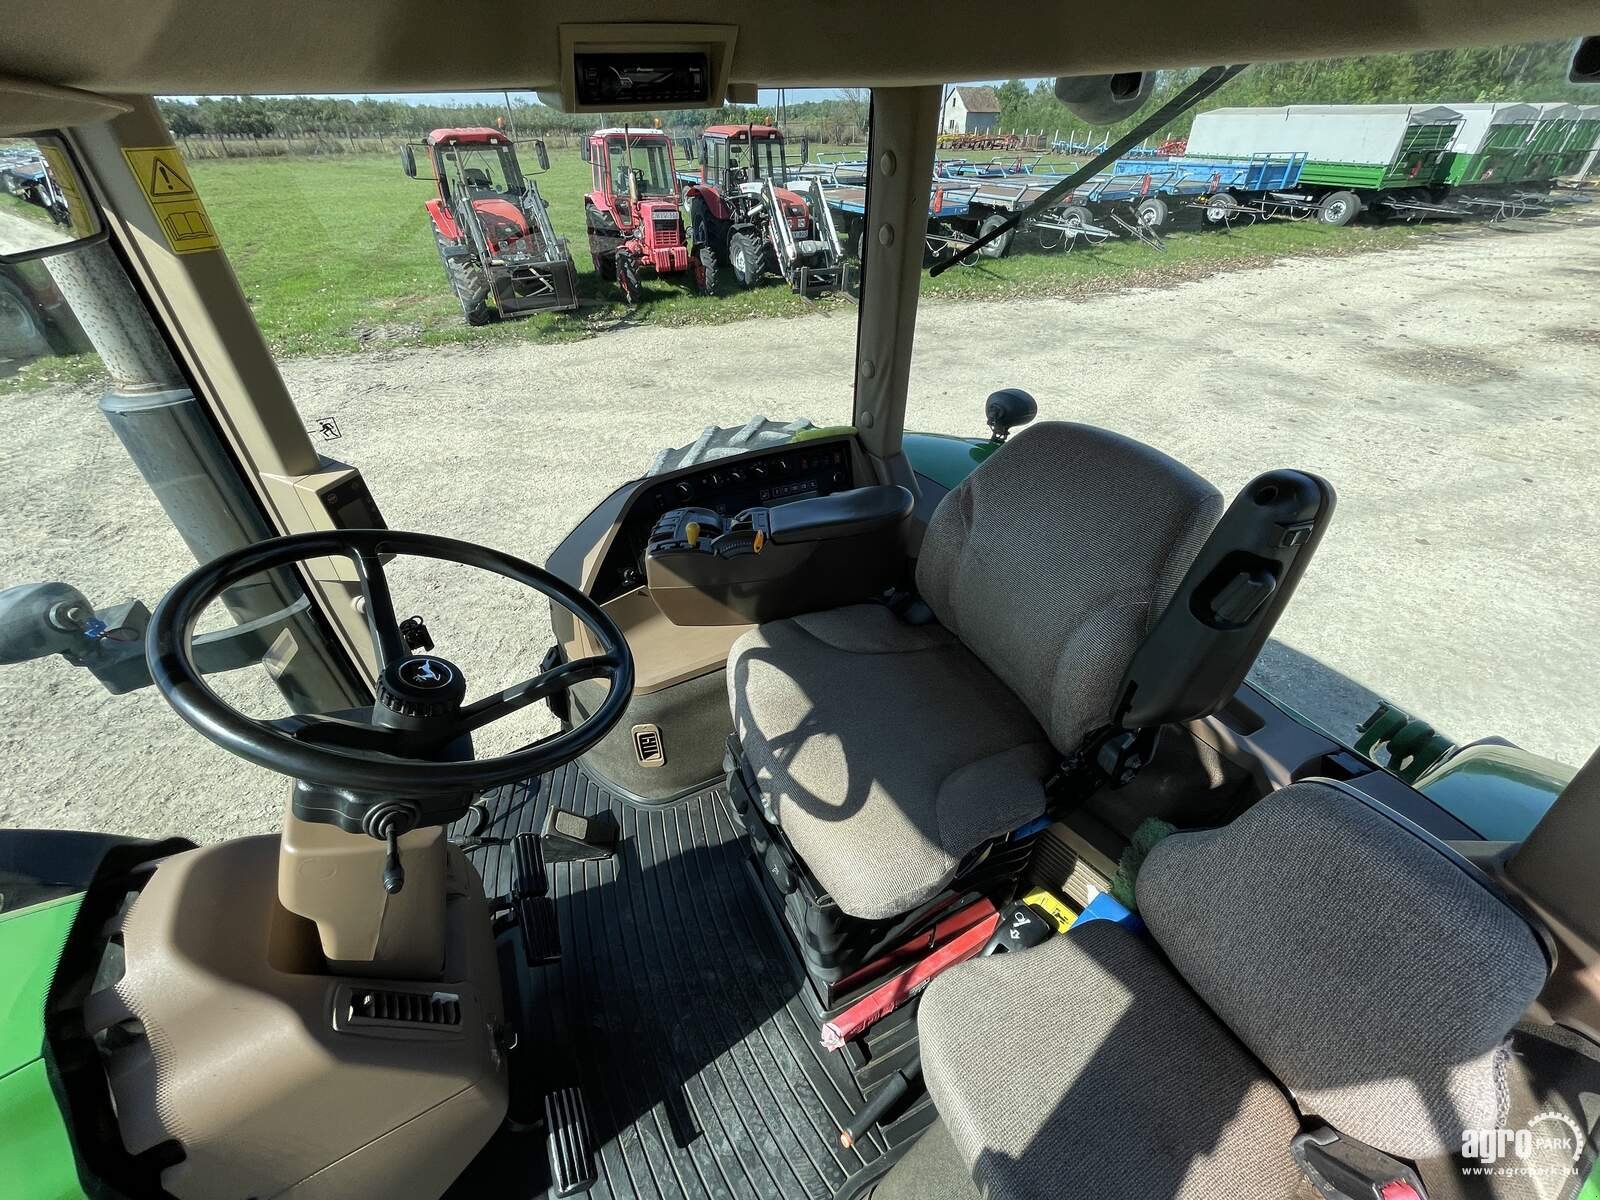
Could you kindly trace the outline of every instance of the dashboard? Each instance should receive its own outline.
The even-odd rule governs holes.
[[[607,553],[591,594],[601,604],[644,585],[644,553],[650,531],[660,515],[672,509],[691,506],[710,509],[727,518],[750,507],[770,507],[845,490],[855,486],[849,437],[804,441],[749,455],[720,459],[642,480],[623,517],[618,535]]]

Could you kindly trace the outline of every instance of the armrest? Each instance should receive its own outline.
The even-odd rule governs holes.
[[[768,509],[768,537],[776,544],[816,541],[855,536],[899,523],[909,517],[914,505],[914,497],[908,489],[898,485],[874,485],[776,506]]]

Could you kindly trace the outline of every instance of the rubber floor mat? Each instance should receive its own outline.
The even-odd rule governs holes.
[[[669,1200],[680,1197],[830,1197],[846,1177],[884,1152],[877,1130],[848,1152],[838,1145],[839,1128],[863,1100],[843,1058],[818,1046],[816,1025],[801,1000],[798,969],[747,869],[743,845],[720,786],[670,804],[645,806],[618,796],[571,763],[548,776],[491,794],[489,838],[539,830],[552,802],[590,816],[609,812],[620,832],[617,854],[603,861],[547,864],[561,943],[560,961],[528,969],[514,933],[501,936],[501,968],[520,971],[526,1004],[514,1069],[514,1113],[525,1112],[559,1087],[581,1087],[599,1161],[591,1196]],[[452,1196],[540,1196],[549,1185],[543,1137],[533,1131],[500,1134],[452,1191]],[[487,845],[470,852],[491,897],[510,890],[514,856],[511,845]]]

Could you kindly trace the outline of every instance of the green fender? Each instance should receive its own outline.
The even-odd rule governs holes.
[[[0,1200],[83,1200],[85,1193],[80,1185],[64,1116],[51,1085],[45,1058],[45,1004],[61,953],[84,896],[79,894],[56,898],[0,915]]]

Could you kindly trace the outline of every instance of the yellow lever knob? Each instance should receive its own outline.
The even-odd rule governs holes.
[[[700,523],[691,521],[685,527],[685,536],[687,543],[690,548],[696,547],[701,533]]]

